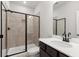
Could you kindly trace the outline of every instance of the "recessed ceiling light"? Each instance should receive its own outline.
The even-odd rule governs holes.
[[[26,1],[24,1],[24,4],[26,4]]]

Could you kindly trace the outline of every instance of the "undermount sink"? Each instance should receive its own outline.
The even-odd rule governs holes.
[[[52,41],[51,40],[52,44],[63,47],[72,47],[72,45],[67,42],[59,41]]]

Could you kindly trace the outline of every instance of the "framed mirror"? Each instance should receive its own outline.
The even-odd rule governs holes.
[[[63,36],[61,35],[66,34],[66,18],[62,18],[58,19],[53,19],[53,33],[54,35]]]

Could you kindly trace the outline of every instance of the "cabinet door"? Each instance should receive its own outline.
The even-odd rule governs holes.
[[[39,43],[41,49],[46,50],[46,45],[42,42]]]
[[[49,57],[49,56],[46,52],[41,49],[40,50],[40,57]]]
[[[53,57],[57,57],[57,51],[54,49],[48,46],[47,45],[46,52]]]
[[[59,52],[59,57],[68,57],[68,56]]]

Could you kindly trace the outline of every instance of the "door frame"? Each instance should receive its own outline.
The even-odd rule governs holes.
[[[1,4],[0,9],[1,7],[1,21],[0,19],[1,23],[1,32],[0,30],[1,34],[0,32],[0,37],[1,43],[0,41],[1,48],[0,46],[1,50],[0,48],[1,52],[0,53],[1,55],[0,56],[2,57],[2,36],[1,38],[2,32],[2,0],[0,3]]]
[[[3,49],[3,45],[2,44],[3,41],[2,40],[3,40],[3,34],[2,31],[3,30],[2,27],[3,27],[2,25],[4,24],[2,23],[3,21],[2,21],[3,18],[2,18],[2,14],[4,13],[2,11],[3,11],[2,6],[4,7],[5,10],[7,9],[5,7],[2,1],[0,1],[1,5],[0,7],[1,7],[1,35],[0,35],[0,38],[1,38],[1,57],[2,57],[2,49]],[[5,40],[7,40],[5,39]],[[6,18],[6,17],[5,17]],[[6,43],[5,43],[6,44]],[[5,45],[6,46],[6,45]],[[6,47],[5,48],[6,48]]]

